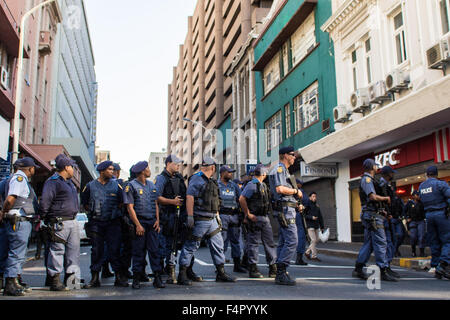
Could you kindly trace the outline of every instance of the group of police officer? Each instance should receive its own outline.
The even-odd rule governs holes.
[[[288,171],[295,161],[294,147],[286,147],[279,150],[279,163],[270,171],[259,163],[253,172],[253,178],[240,188],[232,179],[233,169],[227,166],[220,167],[220,181],[215,180],[216,164],[212,158],[205,157],[198,172],[189,178],[187,186],[180,172],[181,160],[172,154],[167,157],[165,170],[152,183],[148,161],[137,162],[130,170],[130,179],[126,182],[120,179],[120,165],[105,160],[96,167],[100,177],[88,183],[81,193],[81,208],[87,212],[89,221],[85,227],[92,244],[91,255],[91,281],[83,286],[87,289],[101,286],[99,275],[105,262],[109,262],[114,270],[116,287],[128,287],[128,279],[132,277],[132,288],[139,289],[140,283],[150,281],[145,271],[147,255],[154,275],[153,287],[165,288],[161,275],[167,274],[166,284],[188,285],[204,280],[193,271],[194,255],[200,246],[202,239],[206,239],[216,271],[216,282],[235,282],[236,278],[225,272],[224,242],[230,242],[235,272],[248,272],[251,279],[264,277],[257,267],[260,240],[263,245],[269,270],[268,277],[275,278],[275,284],[296,285],[295,280],[290,278],[287,269],[297,252],[296,264],[305,264],[302,259],[305,239],[302,213],[309,204],[299,182]],[[77,191],[71,180],[76,163],[62,153],[55,160],[56,171],[45,183],[39,205],[30,181],[37,167],[32,158],[21,158],[14,164],[15,174],[0,184],[0,193],[4,198],[0,219],[0,273],[5,295],[20,296],[30,290],[21,277],[32,222],[38,220],[47,237],[45,249],[46,285],[53,291],[64,291],[81,279],[79,264],[80,250],[80,235],[75,215],[80,211]],[[383,167],[380,181],[375,178],[377,167],[373,159],[367,159],[363,165],[365,172],[361,179],[360,192],[362,207],[361,217],[365,231],[365,241],[358,257],[353,275],[359,278],[368,279],[363,269],[373,251],[383,280],[394,281],[400,276],[389,267],[396,250],[395,233],[386,232],[401,219],[393,214],[394,193],[391,185],[394,169]],[[450,196],[450,187],[444,182],[437,180],[437,167],[430,167],[427,171],[428,179],[420,185],[416,201],[408,206],[415,208],[420,200],[425,212],[432,253],[432,267],[436,268],[436,278],[450,278],[450,221],[446,212]],[[280,225],[279,244],[275,245],[269,217],[271,212]],[[422,219],[413,213],[409,222],[418,230],[424,230]],[[245,237],[244,256],[241,261],[241,230]],[[179,272],[176,278],[175,268],[179,251]],[[423,251],[423,235],[418,244]],[[59,277],[64,271],[64,283]],[[265,184],[266,177],[270,188]]]

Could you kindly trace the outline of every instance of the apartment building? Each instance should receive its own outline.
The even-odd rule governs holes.
[[[151,172],[151,178],[152,180],[156,179],[157,175],[161,174],[165,167],[165,161],[167,156],[167,152],[161,151],[163,152],[151,152],[150,154],[149,161],[149,165]]]
[[[396,191],[405,201],[425,178],[425,170],[430,165],[437,165],[439,169],[439,178],[448,182],[450,178],[449,152],[450,148],[450,76],[446,73],[450,59],[449,0],[429,0],[425,1],[405,0],[332,0],[333,15],[320,27],[333,38],[337,81],[337,104],[333,114],[336,132],[304,147],[299,150],[306,163],[338,163],[338,177],[335,184],[338,241],[359,241],[364,237],[360,219],[361,206],[358,193],[363,161],[367,158],[374,158],[379,166],[390,165],[398,171],[395,175]]]

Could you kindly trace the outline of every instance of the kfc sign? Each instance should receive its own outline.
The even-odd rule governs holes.
[[[394,149],[394,150],[386,152],[381,154],[375,155],[375,162],[377,166],[381,168],[388,165],[392,167],[397,165],[401,162],[395,159],[395,157],[400,153],[400,149]]]

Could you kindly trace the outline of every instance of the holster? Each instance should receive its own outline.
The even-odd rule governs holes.
[[[277,217],[278,220],[281,227],[283,228],[287,228],[288,226],[288,222],[285,216],[284,212],[279,212],[278,216]]]
[[[66,243],[67,245],[67,241],[63,239],[56,235],[55,225],[56,226],[57,224],[55,223],[51,223],[53,224],[48,225],[46,229],[47,235],[49,242],[60,243],[65,245]]]

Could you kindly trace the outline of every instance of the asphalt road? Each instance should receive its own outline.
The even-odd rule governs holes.
[[[247,274],[233,273],[237,278],[237,283],[215,283],[215,271],[208,248],[200,248],[196,255],[195,271],[204,277],[205,281],[188,287],[177,285],[168,285],[163,289],[155,289],[151,282],[142,284],[141,290],[132,290],[130,281],[130,288],[117,288],[113,286],[114,278],[102,279],[102,287],[88,290],[83,289],[66,292],[52,292],[47,288],[43,287],[45,278],[45,271],[42,258],[36,262],[33,258],[33,252],[29,252],[29,260],[25,265],[23,275],[24,280],[34,289],[24,297],[20,298],[0,296],[0,299],[50,299],[128,300],[267,300],[337,299],[353,299],[374,300],[397,299],[450,299],[450,280],[435,280],[430,273],[405,269],[396,267],[392,268],[401,274],[402,278],[398,283],[381,282],[381,290],[369,290],[365,281],[350,277],[355,261],[348,259],[321,255],[322,262],[315,262],[305,266],[298,266],[292,265],[288,270],[291,277],[296,278],[297,285],[292,287],[275,285],[274,280],[269,278],[257,279],[249,279]],[[90,246],[82,246],[81,251],[81,272],[86,281],[90,281]],[[259,270],[267,277],[268,267],[263,264],[265,260],[261,246]],[[232,273],[232,264],[225,264],[226,271]],[[147,266],[149,274],[152,271]],[[228,250],[227,257],[231,254]]]

